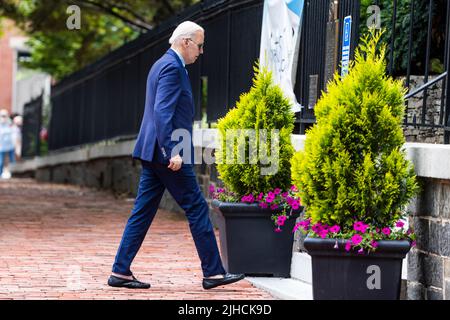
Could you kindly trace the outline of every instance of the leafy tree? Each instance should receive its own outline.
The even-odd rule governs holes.
[[[199,0],[98,0],[0,0],[0,16],[11,19],[30,36],[31,60],[24,64],[28,67],[44,71],[51,74],[59,79],[91,63],[110,51],[154,28],[157,24]],[[78,5],[81,10],[81,30],[67,30],[66,22],[69,15],[66,11],[69,5]]]

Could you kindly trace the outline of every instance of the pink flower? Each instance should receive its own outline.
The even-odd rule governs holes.
[[[345,249],[347,252],[350,251],[350,250],[352,246],[351,242],[349,240],[347,243],[346,241]]]
[[[285,192],[280,195],[284,198],[286,198],[288,196],[288,192]]]
[[[219,193],[224,193],[225,190],[222,188],[218,188],[217,191]]]
[[[269,192],[266,198],[266,202],[269,203],[273,202],[275,198],[275,194],[274,196],[273,192]]]
[[[412,241],[411,246],[414,247],[416,246],[416,241]]]
[[[209,191],[210,193],[214,193],[215,189],[214,185],[211,184],[209,187]]]
[[[268,207],[267,203],[263,202],[260,202],[259,205],[261,208],[268,208]]]
[[[288,205],[292,206],[293,202],[294,204],[295,199],[289,196],[287,196],[286,201],[288,204]]]
[[[273,230],[278,233],[282,231],[282,230],[278,227]]]
[[[358,254],[364,254],[364,251],[362,247],[359,251],[358,249]]]
[[[241,202],[245,202],[252,203],[254,202],[254,198],[252,194],[248,194],[250,195],[244,196],[241,198]]]
[[[319,236],[323,239],[325,239],[328,233],[328,230],[327,229],[323,229],[319,231]]]
[[[313,225],[312,228],[313,232],[318,233],[320,232],[321,228],[321,223],[317,223]]]
[[[310,223],[310,220],[303,220],[296,224],[297,228],[294,229],[296,230],[300,227],[302,227],[303,230],[307,231],[309,227]]]
[[[293,184],[290,188],[291,191],[296,192],[298,191],[298,188],[294,185]]]
[[[299,209],[299,203],[297,202],[293,202],[292,205],[292,209],[295,210]]]
[[[365,233],[367,228],[369,227],[369,226],[360,221],[356,222],[355,222],[354,226],[354,230],[359,231],[362,233]]]
[[[257,198],[258,201],[261,201],[263,197],[263,193],[260,193]]]
[[[379,247],[378,246],[378,242],[377,242],[373,240],[371,242],[371,246],[375,248]]]
[[[269,207],[273,210],[274,210],[278,208],[279,207],[278,204],[273,204]]]
[[[279,188],[275,188],[273,192],[276,196],[277,195],[281,193],[281,189]]]
[[[354,245],[359,245],[357,244],[361,243],[362,239],[362,236],[358,234],[356,234],[352,236],[351,241]]]
[[[284,225],[285,222],[287,218],[285,217],[287,216],[279,216],[277,219],[277,225],[281,226]]]
[[[391,232],[390,228],[386,227],[382,229],[382,233],[388,236],[392,233]]]
[[[399,220],[396,224],[396,227],[401,228],[403,228],[404,224],[405,223]]]
[[[329,231],[332,233],[338,233],[340,230],[340,226],[336,225],[335,225],[331,227]]]

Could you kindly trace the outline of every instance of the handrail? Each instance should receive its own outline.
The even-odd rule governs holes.
[[[432,85],[441,80],[447,76],[447,71],[446,71],[440,75],[436,78],[426,83],[417,89],[410,93],[404,96],[404,99],[408,99],[423,91]]]

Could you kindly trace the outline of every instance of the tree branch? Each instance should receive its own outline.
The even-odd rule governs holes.
[[[121,14],[114,11],[113,8],[109,7],[97,2],[89,0],[77,0],[73,1],[69,1],[72,3],[77,3],[82,6],[90,6],[99,9],[104,12],[121,20],[127,24],[137,27],[141,32],[144,31],[148,31],[152,29],[153,27],[145,22],[139,21],[134,21],[128,18]]]

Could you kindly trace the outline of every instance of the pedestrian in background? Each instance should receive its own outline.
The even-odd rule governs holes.
[[[18,115],[14,116],[12,121],[13,137],[13,141],[15,150],[15,154],[16,160],[21,158],[22,144],[22,128],[23,120],[22,116]]]
[[[4,162],[7,157],[10,164],[15,162],[15,150],[13,138],[13,133],[12,122],[10,118],[9,119],[9,114],[7,110],[3,109],[0,112],[0,177],[6,179],[10,178],[10,174],[9,171],[4,170]]]

